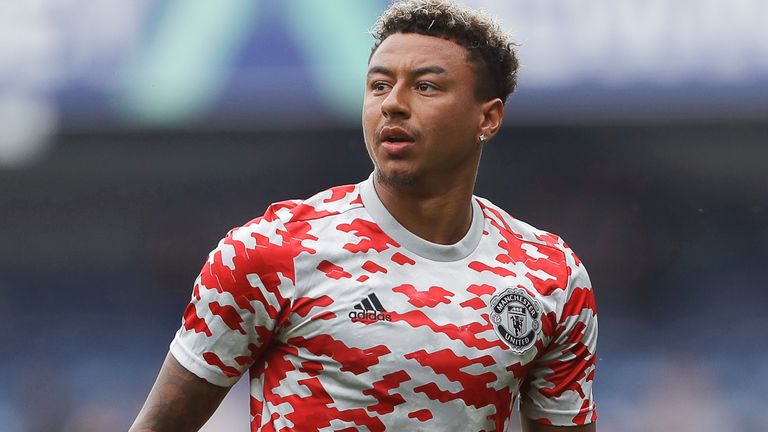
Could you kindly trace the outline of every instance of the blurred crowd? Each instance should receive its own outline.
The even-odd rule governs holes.
[[[333,185],[358,182],[372,171],[358,127],[362,83],[371,42],[366,31],[389,1],[143,0],[108,2],[81,0],[28,0],[0,3],[0,314],[0,432],[80,432],[125,430],[139,410],[166,353],[204,258],[229,229],[260,215],[271,201],[306,197]],[[520,89],[507,106],[506,129],[485,150],[476,191],[524,221],[563,236],[587,265],[596,291],[600,321],[599,356],[595,393],[601,431],[735,432],[765,430],[768,420],[763,404],[768,383],[768,314],[768,144],[768,26],[763,25],[768,3],[758,0],[584,0],[579,2],[527,0],[461,0],[497,15],[521,45]],[[248,389],[240,382],[204,431],[248,430]]]
[[[0,335],[4,355],[0,359],[0,429],[8,432],[125,430],[141,406],[178,326],[194,280],[205,257],[227,230],[261,214],[270,201],[306,197],[333,184],[360,182],[372,170],[358,132],[352,129],[242,133],[62,134],[51,157],[30,168],[0,171],[3,247],[0,253],[0,312],[7,323]],[[486,149],[476,192],[496,202],[518,218],[563,236],[587,265],[597,293],[600,327],[598,372],[595,390],[602,432],[660,430],[717,432],[761,430],[768,418],[760,403],[768,386],[768,345],[764,342],[768,245],[768,172],[761,167],[768,159],[765,125],[733,124],[729,125],[570,127],[509,127]],[[248,392],[240,383],[205,430],[247,430]]]

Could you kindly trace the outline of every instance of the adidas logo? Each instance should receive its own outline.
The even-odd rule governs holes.
[[[387,313],[375,293],[371,293],[360,302],[354,306],[355,310],[350,312],[348,316],[354,322],[364,322],[387,321],[391,321],[391,314]]]

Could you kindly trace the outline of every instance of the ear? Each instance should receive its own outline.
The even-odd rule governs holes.
[[[480,129],[479,133],[482,133],[487,139],[491,139],[498,131],[502,123],[504,116],[504,104],[498,97],[484,102],[481,106],[481,113],[482,117],[480,125]]]

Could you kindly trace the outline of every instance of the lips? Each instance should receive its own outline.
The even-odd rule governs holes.
[[[412,142],[415,140],[412,134],[402,128],[398,127],[383,127],[380,133],[380,141],[383,142],[387,141],[392,142]]]
[[[414,135],[403,128],[387,126],[381,129],[379,136],[379,140],[384,150],[391,155],[396,155],[405,152],[408,148],[412,146],[415,141]]]

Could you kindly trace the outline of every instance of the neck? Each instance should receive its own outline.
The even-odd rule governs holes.
[[[406,187],[389,185],[382,181],[378,174],[374,174],[374,183],[377,194],[382,203],[393,217],[410,232],[430,242],[441,244],[454,244],[463,238],[469,230],[472,220],[472,196],[475,180],[475,173],[470,176],[454,176],[449,179],[434,179],[430,182],[421,182],[415,185]]]

